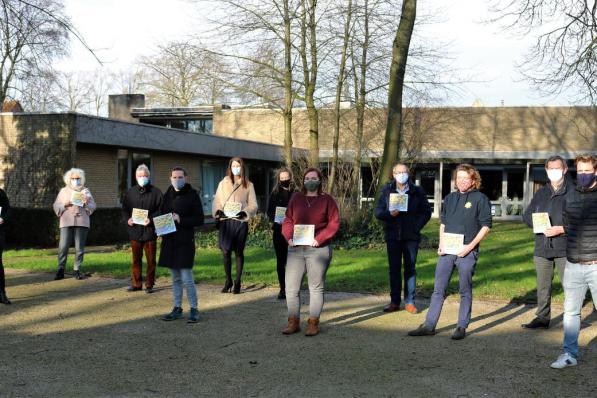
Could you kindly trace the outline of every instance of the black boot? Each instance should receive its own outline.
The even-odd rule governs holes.
[[[5,291],[3,290],[1,290],[0,293],[0,303],[3,304],[11,304],[11,302],[8,298]]]
[[[233,290],[233,294],[239,294],[240,292],[241,285],[240,280],[238,280],[234,282]]]
[[[60,280],[64,279],[64,270],[63,268],[59,268],[55,276],[54,280]]]
[[[222,290],[221,289],[221,293],[229,293],[231,290],[233,285],[232,280],[226,280],[225,284]]]
[[[77,280],[81,280],[85,279],[85,275],[80,270],[76,270],[75,273],[75,277]]]

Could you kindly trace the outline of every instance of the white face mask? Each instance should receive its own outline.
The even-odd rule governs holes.
[[[563,175],[563,170],[559,169],[548,169],[547,172],[548,179],[552,182],[558,182],[562,179]]]
[[[408,183],[409,175],[408,173],[397,173],[393,175],[397,183],[401,184],[405,184],[407,181]]]

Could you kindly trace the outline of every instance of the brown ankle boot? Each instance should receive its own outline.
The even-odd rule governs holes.
[[[305,334],[307,336],[314,336],[318,334],[320,330],[319,329],[319,318],[317,317],[310,317],[308,320],[308,325],[306,329]]]
[[[282,333],[288,335],[296,333],[300,331],[300,317],[291,316],[289,317],[288,318],[288,324],[286,328],[282,331]]]

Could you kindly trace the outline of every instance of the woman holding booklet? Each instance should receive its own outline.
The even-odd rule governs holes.
[[[288,205],[282,227],[282,233],[289,245],[285,279],[288,314],[288,326],[283,330],[283,334],[292,334],[300,331],[300,288],[305,273],[307,274],[310,296],[310,314],[305,336],[316,336],[319,332],[319,320],[324,302],[324,290],[325,278],[332,256],[331,240],[339,230],[339,213],[337,205],[333,197],[323,192],[321,185],[323,179],[321,171],[315,168],[308,168],[304,174],[303,179],[303,186],[300,192],[293,195]]]
[[[492,225],[491,212],[491,205],[487,196],[480,192],[481,180],[479,172],[472,166],[468,164],[462,164],[456,167],[454,181],[456,190],[445,197],[441,211],[440,238],[438,250],[439,257],[435,273],[435,283],[430,305],[425,322],[415,330],[409,332],[409,336],[421,336],[434,335],[436,326],[440,316],[448,284],[454,267],[458,267],[459,279],[459,288],[461,299],[457,326],[451,338],[458,341],[466,336],[466,329],[470,321],[472,304],[472,279],[479,252],[479,244],[488,234]]]
[[[281,300],[286,298],[285,291],[285,270],[288,252],[288,244],[282,233],[282,223],[285,217],[286,209],[291,198],[295,191],[292,173],[290,169],[283,167],[276,171],[275,184],[270,197],[267,213],[269,219],[272,223],[273,237],[273,245],[275,250],[277,261],[277,273],[279,282],[280,290],[277,298]]]
[[[223,256],[226,281],[221,293],[229,293],[232,288],[234,294],[240,293],[242,272],[244,265],[244,251],[248,230],[248,220],[256,214],[258,208],[254,186],[247,178],[243,160],[235,156],[229,162],[225,177],[219,183],[212,205],[212,214],[218,223],[219,233],[219,245]],[[233,286],[231,273],[232,263],[232,252],[235,252],[236,266],[236,277]]]
[[[58,254],[58,269],[54,280],[63,280],[69,247],[74,239],[75,247],[75,260],[74,267],[76,279],[84,279],[84,275],[80,269],[84,259],[84,251],[87,237],[90,226],[90,216],[96,208],[95,202],[88,188],[85,187],[85,174],[83,170],[76,168],[72,168],[65,173],[63,177],[65,185],[60,191],[53,205],[54,212],[59,218],[60,236]]]
[[[392,312],[400,310],[402,287],[402,264],[404,259],[404,291],[405,311],[414,314],[418,312],[415,303],[416,271],[415,267],[421,236],[420,232],[430,219],[432,212],[424,190],[420,187],[411,183],[409,176],[410,171],[407,165],[398,162],[393,168],[392,181],[384,186],[375,209],[375,216],[383,222],[388,255],[391,302],[384,308],[384,312]]]
[[[172,278],[174,306],[171,312],[163,317],[163,321],[170,321],[182,318],[183,314],[182,305],[183,287],[185,288],[190,307],[190,314],[187,323],[196,323],[199,319],[197,293],[192,271],[195,253],[195,227],[202,225],[204,221],[203,207],[197,191],[186,181],[187,173],[184,168],[177,166],[172,169],[170,179],[171,185],[163,195],[162,216],[153,218],[157,234],[162,236],[161,249],[158,265],[169,268],[171,272]]]
[[[145,283],[146,293],[152,293],[155,280],[157,238],[153,218],[161,215],[163,197],[161,191],[151,183],[149,169],[144,163],[137,167],[135,174],[137,184],[130,188],[126,193],[122,203],[122,216],[126,223],[131,246],[132,257],[131,272],[131,286],[126,290],[133,292],[142,290],[142,266],[143,252],[145,252],[147,266]]]

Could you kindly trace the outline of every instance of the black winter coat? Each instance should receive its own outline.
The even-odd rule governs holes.
[[[278,193],[272,193],[269,199],[268,207],[267,211],[267,215],[269,219],[272,224],[272,229],[277,233],[281,233],[281,224],[277,224],[274,222],[275,218],[275,211],[276,207],[287,207],[291,197],[296,192],[288,190],[281,188]]]
[[[523,216],[523,220],[528,226],[532,228],[532,213],[547,212],[552,226],[563,226],[563,212],[566,194],[568,190],[574,189],[573,183],[566,177],[561,187],[556,192],[549,183],[544,186],[535,193],[529,205],[525,210]],[[547,237],[543,234],[535,234],[535,244],[534,255],[540,257],[549,258],[566,257],[566,238],[565,234],[553,237]]]
[[[137,185],[130,188],[127,192],[123,200],[122,207],[122,217],[127,229],[129,239],[142,242],[156,240],[155,228],[153,224],[153,218],[161,214],[163,198],[162,192],[156,187],[150,184],[144,187]],[[150,223],[146,226],[134,224],[132,227],[127,224],[132,215],[133,208],[145,209],[149,211],[148,216]]]
[[[177,213],[180,217],[180,223],[176,223],[177,231],[162,236],[161,249],[158,265],[161,266],[174,269],[187,269],[193,267],[195,251],[195,246],[194,233],[195,227],[202,225],[204,221],[204,216],[202,204],[197,191],[192,188],[190,184],[186,184],[180,191],[175,191],[173,187],[169,187],[165,194],[163,199],[162,214],[173,213]]]
[[[566,258],[572,263],[597,261],[597,186],[590,189],[582,190],[577,187],[574,189],[570,189],[566,197],[566,201],[563,214],[564,228],[566,232],[567,240]]]
[[[0,189],[0,205],[1,209],[0,212],[0,216],[4,221],[0,226],[0,238],[4,238],[6,226],[9,221],[10,223],[11,213],[11,209],[8,197],[4,190]]]
[[[408,211],[399,213],[396,217],[392,217],[388,207],[390,193],[396,192],[396,182],[392,181],[384,186],[374,212],[376,217],[384,223],[385,236],[385,240],[404,240],[419,241],[421,237],[420,232],[430,219],[432,211],[423,188],[409,183],[408,198]]]

